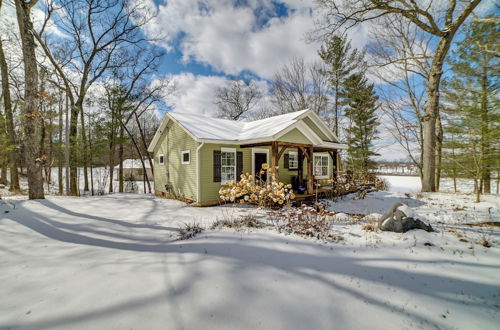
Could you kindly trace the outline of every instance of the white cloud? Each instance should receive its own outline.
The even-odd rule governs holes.
[[[290,9],[287,17],[277,17],[270,0],[258,0],[248,1],[248,6],[235,6],[236,0],[169,0],[156,8],[158,15],[154,21],[147,27],[146,32],[152,35],[161,35],[163,39],[162,45],[169,50],[175,45],[182,53],[183,61],[195,61],[209,65],[221,72],[236,75],[247,69],[263,78],[271,78],[277,69],[294,57],[300,56],[309,61],[317,59],[316,54],[319,44],[315,43],[309,44],[305,42],[305,34],[314,28],[312,9],[314,1],[285,0],[281,1]],[[150,2],[149,6],[153,9],[155,5]],[[257,8],[259,15],[255,14]]]
[[[197,76],[191,73],[181,73],[181,74],[169,76],[173,80],[177,90],[168,96],[166,101],[167,105],[171,107],[173,111],[198,114],[208,116],[213,116],[215,113],[216,107],[214,103],[216,89],[227,84],[229,80],[227,78],[218,76]]]

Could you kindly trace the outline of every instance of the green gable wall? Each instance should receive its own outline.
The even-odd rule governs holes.
[[[296,128],[294,128],[294,129],[278,138],[279,141],[306,144],[312,144],[312,142],[307,138]]]
[[[153,152],[154,158],[154,172],[155,192],[166,192],[165,185],[171,184],[174,192],[179,195],[189,199],[196,200],[196,150],[198,143],[181,127],[176,123],[170,121],[165,128],[158,144]],[[185,150],[190,150],[190,164],[181,164],[181,152]],[[165,154],[165,165],[159,165],[159,154]]]
[[[305,117],[303,120],[303,122],[307,124],[311,130],[313,130],[322,140],[326,141],[330,140],[330,138],[324,134],[321,130],[309,117]]]

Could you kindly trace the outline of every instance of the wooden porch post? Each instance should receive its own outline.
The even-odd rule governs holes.
[[[308,193],[312,193],[314,192],[314,188],[313,169],[313,148],[311,147],[307,147],[306,150],[309,156],[307,160],[308,160],[307,169],[307,175],[308,179],[307,184],[307,191]]]
[[[278,175],[278,171],[276,170],[276,166],[278,166],[278,145],[276,141],[273,141],[272,143],[271,154],[271,173],[272,177],[274,175],[277,181],[279,180]]]
[[[330,156],[332,159],[334,169],[333,176],[335,178],[337,178],[338,170],[337,152],[336,150],[334,151],[329,151]]]
[[[303,186],[304,182],[303,175],[303,157],[302,149],[299,147],[297,147],[297,152],[298,158],[297,156],[298,162],[297,174],[298,176],[298,182],[297,182],[299,186]]]

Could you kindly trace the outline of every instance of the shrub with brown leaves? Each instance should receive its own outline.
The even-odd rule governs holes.
[[[335,213],[326,210],[323,204],[318,204],[314,207],[303,205],[297,208],[292,208],[276,211],[268,212],[268,215],[275,225],[279,232],[290,234],[295,234],[310,237],[314,237],[318,239],[337,239],[331,232],[330,224]]]

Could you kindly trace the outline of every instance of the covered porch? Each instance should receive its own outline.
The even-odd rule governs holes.
[[[280,160],[284,155],[286,151],[292,149],[296,150],[297,156],[297,185],[305,188],[305,194],[313,194],[315,191],[314,156],[314,152],[328,153],[332,161],[332,166],[333,171],[331,177],[336,179],[338,167],[338,152],[340,144],[325,141],[321,146],[317,145],[280,141],[269,141],[257,143],[247,144],[240,145],[240,148],[257,148],[268,147],[270,151],[269,163],[270,167],[270,175],[274,175],[279,182],[280,170],[278,166]],[[305,174],[304,172],[304,162],[306,165]]]

